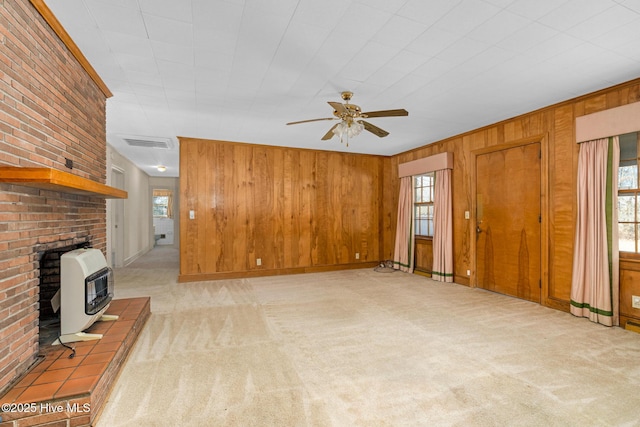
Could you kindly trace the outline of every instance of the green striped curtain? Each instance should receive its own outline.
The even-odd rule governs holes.
[[[574,315],[588,318],[594,322],[609,326],[618,325],[619,273],[617,199],[619,154],[619,144],[618,137],[583,142],[580,147],[578,166],[578,186],[577,197],[578,207],[574,251],[570,311]]]
[[[414,259],[413,252],[414,240],[413,217],[413,178],[410,176],[401,177],[400,184],[400,189],[398,209],[395,246],[393,263],[395,268],[405,272],[412,273],[414,269]]]

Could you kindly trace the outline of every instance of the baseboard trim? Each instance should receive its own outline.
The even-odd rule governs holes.
[[[131,256],[127,258],[123,261],[123,265],[124,267],[128,266],[139,258],[147,253],[154,248],[153,247],[153,246],[146,248]]]
[[[179,274],[178,279],[179,283],[199,281],[204,281],[243,278],[298,274],[334,271],[355,269],[372,268],[378,266],[380,262],[368,262],[332,265],[300,267],[294,268],[272,269],[264,269],[245,271],[209,273],[191,274]]]

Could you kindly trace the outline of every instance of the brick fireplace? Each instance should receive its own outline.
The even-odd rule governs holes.
[[[104,200],[80,200],[76,197],[39,190],[26,189],[0,183],[0,218],[11,217],[16,219],[0,222],[1,235],[14,237],[0,243],[2,261],[0,261],[0,296],[0,323],[0,348],[6,349],[0,355],[0,377],[4,388],[28,369],[35,360],[39,350],[39,270],[41,258],[44,252],[91,241],[92,247],[105,248],[105,220],[100,218],[105,216]],[[21,200],[12,204],[1,203],[8,198]],[[12,207],[20,212],[7,214],[4,210]],[[29,195],[25,191],[38,192],[39,196]],[[39,203],[29,203],[35,199],[39,199]]]
[[[109,95],[69,49],[69,43],[60,39],[34,5],[43,3],[39,0],[15,0],[10,2],[0,2],[0,62],[0,167],[42,167],[67,172],[88,181],[102,184],[106,183],[106,99]],[[87,242],[104,252],[106,248],[106,203],[104,198],[78,194],[54,187],[25,186],[18,183],[0,183],[0,395],[23,376],[36,361],[39,350],[38,338],[39,308],[39,263],[44,251]]]

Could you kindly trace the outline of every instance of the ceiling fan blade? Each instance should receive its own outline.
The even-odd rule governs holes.
[[[286,123],[286,125],[290,125],[303,123],[319,121],[331,120],[335,120],[337,118],[321,118],[317,119],[314,119],[299,121],[292,122]]]
[[[370,123],[363,120],[360,120],[366,130],[374,134],[379,137],[385,137],[390,134],[386,131]]]
[[[337,126],[339,124],[337,123],[320,139],[323,140],[328,140],[332,138],[335,135],[333,131]]]
[[[345,114],[348,112],[344,105],[344,104],[337,102],[328,102],[328,104],[334,108],[334,110],[338,112],[338,114]]]
[[[404,109],[397,109],[393,110],[385,110],[368,112],[362,113],[362,115],[368,118],[377,117],[387,117],[404,116],[408,116],[408,112]]]

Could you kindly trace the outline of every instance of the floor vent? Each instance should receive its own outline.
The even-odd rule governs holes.
[[[638,333],[640,333],[640,323],[633,321],[627,321],[625,327],[626,330],[629,330]]]

